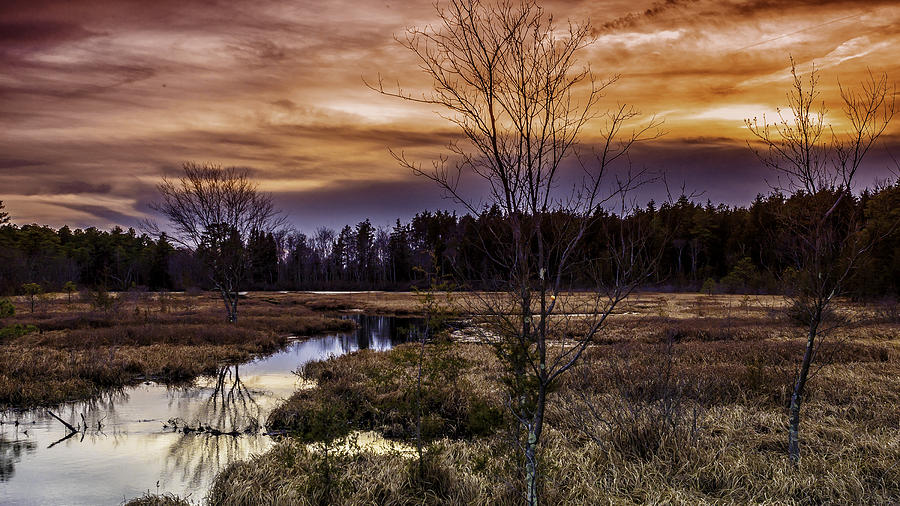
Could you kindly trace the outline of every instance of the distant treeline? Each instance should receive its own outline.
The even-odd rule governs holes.
[[[393,227],[374,227],[368,219],[337,231],[323,226],[310,235],[291,229],[270,234],[253,234],[246,245],[249,270],[246,288],[277,290],[336,289],[404,289],[423,284],[427,273],[438,269],[469,288],[485,287],[485,281],[495,278],[485,233],[490,221],[504,219],[499,212],[488,212],[476,219],[468,215],[424,211],[405,224],[398,220]],[[779,293],[783,288],[779,279],[791,267],[784,240],[791,233],[780,225],[787,213],[802,212],[802,195],[788,198],[777,194],[758,198],[747,207],[701,204],[682,197],[675,202],[658,205],[652,201],[626,219],[642,221],[641,231],[663,250],[653,288],[741,293]],[[176,246],[164,236],[157,238],[117,227],[111,231],[8,224],[0,227],[0,294],[22,293],[24,283],[38,283],[46,291],[59,291],[69,280],[84,288],[174,290],[211,287],[203,264],[192,251]],[[861,296],[895,296],[900,294],[900,234],[888,232],[900,216],[900,185],[894,183],[845,199],[841,213],[850,222],[863,223],[863,233],[883,237],[866,257],[865,264],[859,265],[852,293]],[[605,215],[596,220],[598,230],[589,230],[579,253],[581,265],[595,267],[605,256],[599,228],[622,225],[619,216]],[[572,288],[577,288],[583,273],[569,272]],[[552,230],[553,216],[546,220]]]

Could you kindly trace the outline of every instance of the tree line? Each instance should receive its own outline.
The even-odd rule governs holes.
[[[321,226],[311,233],[287,228],[266,232],[251,231],[245,245],[247,265],[245,277],[246,288],[264,290],[369,289],[403,290],[426,285],[427,273],[435,268],[453,275],[458,285],[478,288],[498,274],[481,244],[485,231],[504,216],[495,208],[476,217],[444,211],[422,211],[406,222],[397,219],[392,227],[376,226],[368,219],[337,230]],[[643,221],[650,240],[663,248],[658,269],[645,288],[716,293],[783,293],[782,275],[793,267],[782,253],[788,232],[782,227],[784,215],[802,211],[797,208],[802,196],[776,193],[758,197],[747,206],[701,203],[685,196],[659,205],[651,201],[625,219]],[[157,236],[115,226],[112,230],[55,228],[33,224],[19,225],[6,223],[0,227],[0,294],[21,294],[25,283],[38,283],[46,291],[61,291],[68,281],[80,287],[122,291],[136,288],[163,290],[212,289],[208,268],[199,255],[203,252],[178,245],[165,234]],[[900,235],[893,234],[878,242],[860,267],[849,292],[858,297],[900,296]],[[894,182],[867,189],[844,200],[844,218],[864,222],[863,234],[878,235],[890,228],[900,212],[900,185]],[[567,281],[574,290],[590,286],[588,267],[605,258],[604,245],[598,225],[587,230]],[[609,212],[594,223],[607,225],[622,219]]]

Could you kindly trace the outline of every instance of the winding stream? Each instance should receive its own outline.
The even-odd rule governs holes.
[[[303,386],[303,380],[293,373],[302,364],[367,348],[383,351],[406,339],[403,329],[415,324],[415,319],[380,316],[352,315],[359,325],[355,331],[296,341],[278,353],[237,366],[223,367],[216,376],[200,378],[192,386],[176,388],[150,382],[111,393],[95,401],[70,403],[53,411],[70,424],[86,423],[88,430],[67,438],[67,429],[44,411],[9,412],[0,415],[0,504],[117,504],[147,492],[174,493],[193,502],[200,502],[218,471],[233,462],[267,450],[273,443],[262,427],[268,414],[275,405]],[[222,432],[239,432],[240,436],[214,435],[208,431],[187,433],[174,430],[172,419],[180,425],[211,427]]]

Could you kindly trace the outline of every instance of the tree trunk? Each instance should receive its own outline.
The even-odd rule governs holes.
[[[227,322],[232,323],[237,323],[237,316],[238,296],[237,292],[232,292],[223,289],[221,292],[222,299],[226,309],[227,317]]]
[[[536,431],[531,428],[528,432],[528,437],[525,448],[526,470],[526,504],[529,506],[536,506],[539,504],[537,490],[538,474],[536,456],[536,452],[538,441],[538,437]]]
[[[535,409],[535,413],[531,424],[528,428],[528,435],[525,447],[526,473],[526,504],[529,506],[537,506],[539,502],[538,487],[540,478],[537,459],[537,450],[541,435],[546,402],[546,384],[540,385]],[[541,378],[542,384],[546,379]]]
[[[816,335],[817,324],[813,323],[810,327],[804,356],[791,398],[790,411],[788,441],[788,450],[790,461],[796,465],[799,463],[800,453],[799,430],[800,418],[800,412],[807,379],[812,359]]]

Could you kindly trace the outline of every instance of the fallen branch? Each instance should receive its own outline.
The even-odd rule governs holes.
[[[52,412],[48,410],[47,411],[50,415],[61,423],[73,433],[75,433],[79,432],[77,429],[70,424],[59,417]]]

